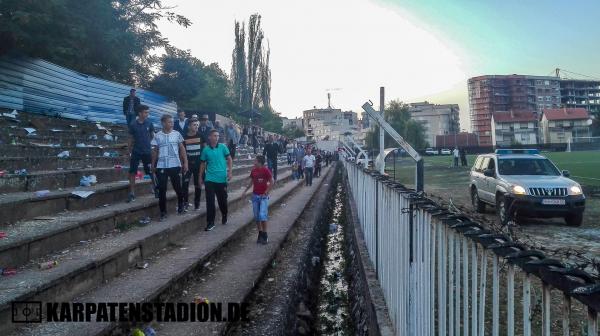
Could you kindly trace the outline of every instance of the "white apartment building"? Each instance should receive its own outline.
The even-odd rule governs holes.
[[[458,104],[445,104],[441,105],[431,104],[428,101],[423,102],[413,103],[409,104],[409,111],[411,118],[420,123],[423,127],[425,131],[425,139],[431,147],[437,147],[436,140],[436,135],[443,135],[456,134],[460,132],[459,121],[459,108]]]
[[[514,144],[535,145],[539,143],[539,137],[538,122],[536,113],[531,111],[503,111],[493,113],[491,121],[492,137],[492,144],[495,146],[507,147]]]
[[[292,119],[285,117],[281,117],[281,119],[283,124],[283,128],[290,127],[295,127],[299,129],[303,129],[303,119],[302,117],[292,118]]]
[[[347,132],[357,133],[360,127],[358,122],[357,113],[350,111],[343,111],[340,109],[335,109],[331,108],[321,109],[314,108],[314,109],[303,111],[304,126],[304,130],[308,141],[331,140],[338,140],[340,136]]]

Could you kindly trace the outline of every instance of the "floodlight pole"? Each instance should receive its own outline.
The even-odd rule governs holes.
[[[367,102],[362,105],[363,110],[373,119],[378,123],[380,130],[384,129],[416,162],[415,185],[415,189],[419,192],[424,190],[424,163],[423,159],[417,151],[396,132],[390,124],[386,122],[382,115],[373,109],[371,102]],[[385,159],[380,164],[380,172],[385,163]],[[383,150],[381,156],[383,159]]]

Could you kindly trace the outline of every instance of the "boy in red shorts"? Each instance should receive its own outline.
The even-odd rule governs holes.
[[[257,224],[258,234],[257,243],[264,244],[268,243],[267,227],[268,215],[268,211],[269,191],[274,182],[273,177],[270,171],[265,165],[265,157],[262,155],[257,155],[255,160],[254,167],[250,174],[250,182],[242,194],[243,197],[250,187],[253,186],[253,190],[252,201],[254,218]]]

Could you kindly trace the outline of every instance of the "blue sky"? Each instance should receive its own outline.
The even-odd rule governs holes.
[[[271,48],[272,106],[285,117],[301,116],[304,109],[327,106],[326,89],[342,88],[332,92],[332,106],[361,113],[361,106],[366,100],[378,101],[379,86],[386,86],[386,100],[396,99],[406,102],[429,101],[433,103],[458,103],[461,109],[461,129],[470,130],[466,82],[469,77],[486,74],[513,74],[549,75],[557,67],[600,78],[600,27],[597,23],[600,10],[600,0],[320,0],[287,1],[277,0],[230,0],[217,2],[210,0],[165,0],[166,4],[176,6],[175,11],[185,14],[194,23],[187,29],[163,21],[159,28],[176,47],[191,50],[192,54],[206,63],[217,62],[225,71],[230,72],[234,21],[245,21],[252,13],[260,13],[265,34]]]
[[[520,73],[547,75],[556,67],[576,72],[600,77],[600,24],[599,26],[600,0],[518,0],[486,1],[464,0],[379,0],[383,3],[403,11],[425,25],[441,38],[447,39],[467,57],[467,69],[470,74],[495,73],[493,74]]]

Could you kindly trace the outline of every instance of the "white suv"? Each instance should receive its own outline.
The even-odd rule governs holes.
[[[579,184],[568,178],[569,172],[560,170],[548,159],[540,155],[538,150],[531,150],[501,149],[492,154],[478,155],[470,174],[470,193],[473,206],[478,212],[484,212],[486,205],[494,205],[500,221],[504,226],[511,220],[517,220],[523,217],[538,217],[542,218],[563,217],[569,226],[581,226],[585,206],[585,197]]]

